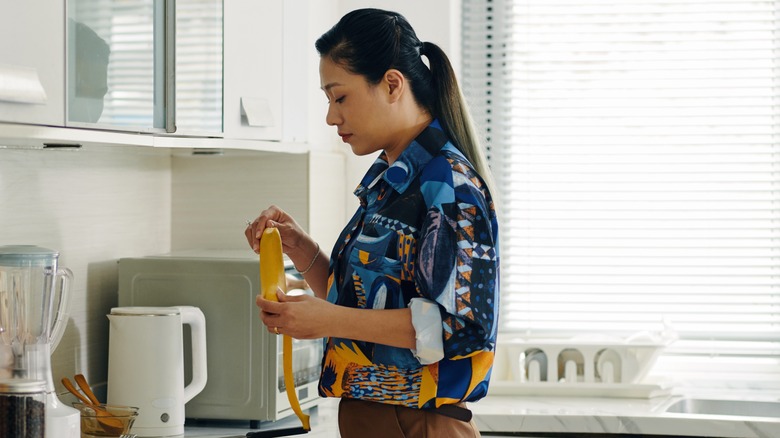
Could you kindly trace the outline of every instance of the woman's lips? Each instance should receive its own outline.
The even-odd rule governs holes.
[[[345,134],[339,133],[340,138],[341,136],[342,142],[347,143],[350,138],[351,138],[352,134]]]

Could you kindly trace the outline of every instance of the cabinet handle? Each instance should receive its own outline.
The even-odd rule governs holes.
[[[165,27],[164,50],[165,54],[164,79],[164,85],[165,129],[167,133],[172,133],[176,132],[176,81],[175,77],[176,55],[176,15],[175,0],[165,0],[165,9],[164,13]]]

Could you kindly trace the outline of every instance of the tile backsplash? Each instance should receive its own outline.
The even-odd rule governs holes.
[[[307,155],[274,154],[245,152],[236,158],[230,155],[209,157],[191,156],[178,151],[145,147],[92,146],[77,150],[0,149],[0,245],[32,244],[60,251],[60,265],[73,271],[68,325],[64,337],[52,355],[53,375],[56,386],[61,391],[60,378],[82,372],[103,397],[107,371],[108,325],[106,315],[117,303],[117,259],[126,257],[165,253],[175,249],[222,246],[235,249],[245,245],[242,234],[245,220],[270,203],[280,203],[307,223]]]
[[[243,231],[247,220],[252,219],[271,204],[278,205],[295,218],[304,229],[309,229],[308,206],[308,155],[233,151],[226,151],[221,155],[211,155],[175,154],[172,163],[172,250],[205,249],[230,249],[249,250]]]

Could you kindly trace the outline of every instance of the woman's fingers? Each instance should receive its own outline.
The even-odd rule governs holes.
[[[327,310],[328,303],[305,294],[284,294],[281,290],[277,290],[278,302],[267,300],[258,295],[255,300],[260,310],[260,317],[263,323],[269,331],[274,332],[274,328],[284,329],[284,333],[293,337],[303,339],[321,337],[320,320]]]
[[[263,231],[269,226],[274,226],[278,225],[279,221],[283,221],[287,216],[280,208],[274,205],[272,205],[260,213],[254,220],[250,221],[245,230],[245,236],[250,247],[257,253],[259,252],[259,244]]]

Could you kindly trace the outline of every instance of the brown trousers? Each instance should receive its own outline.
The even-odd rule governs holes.
[[[415,409],[406,407],[346,398],[342,398],[339,404],[338,419],[340,434],[341,438],[477,438],[481,436],[475,425],[473,420],[466,422],[429,411]]]

